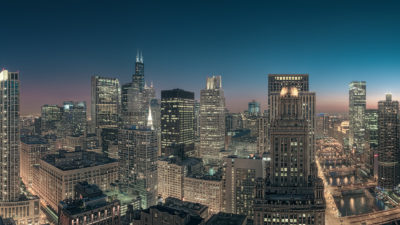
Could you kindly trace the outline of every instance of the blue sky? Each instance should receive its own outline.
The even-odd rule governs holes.
[[[317,92],[317,109],[321,112],[338,112],[347,110],[348,92],[348,83],[353,80],[367,80],[368,107],[375,107],[378,100],[383,99],[386,92],[392,92],[395,99],[400,99],[399,83],[400,79],[400,4],[395,1],[221,1],[203,0],[198,1],[6,1],[2,5],[0,66],[11,71],[21,71],[21,106],[23,114],[40,112],[40,105],[60,103],[65,100],[85,100],[90,103],[90,76],[95,74],[119,78],[122,84],[130,81],[137,49],[143,50],[145,66],[145,80],[154,82],[158,95],[161,90],[179,87],[194,92],[199,98],[199,90],[205,87],[205,77],[218,74],[222,76],[228,108],[235,112],[245,109],[248,101],[255,99],[266,105],[267,73],[310,73],[311,90]]]

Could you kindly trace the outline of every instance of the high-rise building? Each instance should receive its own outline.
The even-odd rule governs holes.
[[[261,156],[263,153],[268,152],[269,152],[269,148],[268,129],[268,120],[267,116],[262,115],[262,116],[257,117],[258,136],[257,137],[257,152],[258,156]]]
[[[366,99],[366,81],[352,81],[349,86],[349,117],[350,121],[349,128],[349,146],[351,151],[356,154],[356,155],[360,160],[365,161],[367,155],[365,152],[365,121]]]
[[[3,69],[0,73],[0,97],[1,101],[0,106],[0,155],[2,156],[0,160],[1,165],[0,170],[2,184],[0,187],[0,217],[9,218],[13,218],[19,224],[28,224],[28,220],[33,225],[39,224],[39,199],[35,196],[31,196],[29,192],[26,191],[22,192],[25,186],[21,185],[20,172],[20,91],[19,72],[9,72]]]
[[[137,90],[142,91],[143,90],[145,85],[144,76],[144,63],[143,56],[142,52],[138,52],[136,57],[135,72],[132,77],[132,81],[133,87],[139,89]]]
[[[271,109],[276,107],[276,103],[274,104],[273,100],[270,99],[270,95],[274,93],[280,93],[281,89],[284,87],[290,86],[295,87],[300,91],[308,92],[309,90],[309,78],[308,74],[269,74],[268,77],[268,110],[270,111],[270,115],[269,118],[271,122],[275,117],[271,115]]]
[[[399,101],[392,101],[392,94],[386,94],[386,101],[379,101],[378,104],[378,186],[385,189],[391,190],[400,183],[400,176],[399,165],[400,161],[399,142]]]
[[[179,89],[174,89],[172,90],[163,90],[161,93],[161,152],[163,156],[176,155],[183,158],[187,156],[195,156],[194,147],[194,93]]]
[[[55,105],[46,105],[48,104],[41,106],[41,131],[44,132],[55,131],[59,122],[61,121],[62,114],[62,110],[59,106]]]
[[[225,99],[221,81],[221,76],[207,77],[207,84],[205,89],[201,90],[200,95],[200,111],[199,115],[200,127],[200,154],[202,159],[204,160],[205,164],[214,164],[221,160],[219,157],[219,152],[224,149],[225,143]]]
[[[376,109],[367,109],[365,113],[366,139],[367,141],[368,139],[368,144],[369,144],[366,149],[368,149],[368,156],[366,162],[366,168],[368,168],[371,176],[377,174],[377,172],[374,167],[375,163],[375,154],[377,153],[378,147],[378,140],[379,142],[378,135],[378,110]]]
[[[92,76],[91,81],[91,118],[93,126],[97,131],[104,128],[118,128],[119,119],[120,101],[120,87],[118,79],[114,78],[109,78],[97,76]]]
[[[315,131],[316,123],[315,116],[316,112],[315,108],[316,104],[316,98],[315,93],[309,91],[309,79],[308,74],[269,74],[268,94],[269,127],[274,120],[278,119],[279,115],[279,105],[280,93],[283,87],[296,87],[301,103],[301,107],[302,113],[307,123],[309,135],[309,143],[308,148],[310,148],[310,159],[313,163],[315,152]]]
[[[243,118],[241,114],[239,113],[226,113],[226,134],[228,134],[236,130],[242,129],[243,127]]]
[[[63,103],[62,120],[62,124],[61,126],[64,131],[64,135],[68,135],[77,136],[85,135],[87,131],[87,116],[86,112],[87,112],[86,102],[83,102],[66,101]]]
[[[253,116],[257,116],[260,115],[260,103],[255,101],[256,100],[252,100],[252,101],[248,103],[248,114]]]
[[[303,114],[308,112],[303,109],[303,100],[297,85],[289,86],[282,86],[277,100],[278,114],[271,122],[270,139],[271,146],[270,153],[271,161],[267,170],[267,176],[265,180],[261,179],[257,179],[256,184],[256,194],[254,204],[254,223],[258,225],[282,223],[287,223],[292,222],[298,224],[325,224],[325,204],[323,186],[322,180],[317,177],[315,164],[312,159],[311,149],[309,146],[312,142],[310,138],[310,127],[307,116]],[[301,77],[293,77],[297,79],[301,79]]]
[[[138,52],[136,59],[135,66],[135,72],[132,76],[132,82],[123,85],[121,89],[121,114],[123,121],[123,125],[128,127],[133,125],[137,126],[146,127],[146,121],[149,111],[148,111],[151,100],[155,98],[155,92],[152,82],[150,86],[147,86],[144,79],[144,65],[143,58],[143,54]]]
[[[119,134],[119,145],[120,181],[124,186],[126,188],[130,188],[137,191],[142,201],[141,207],[144,209],[156,204],[158,191],[157,190],[157,157],[158,149],[157,134],[155,130],[143,128],[138,129],[134,128],[128,129],[120,129]]]
[[[232,156],[224,158],[223,171],[223,187],[225,188],[223,191],[223,207],[222,211],[232,213],[246,215],[252,220],[254,215],[253,208],[253,204],[255,196],[255,192],[254,191],[257,178],[265,179],[266,165],[266,161],[258,157],[252,158],[239,158],[235,156]]]

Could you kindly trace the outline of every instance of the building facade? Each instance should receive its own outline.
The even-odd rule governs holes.
[[[118,128],[119,119],[120,101],[120,85],[118,79],[114,78],[110,78],[97,76],[92,76],[91,81],[91,116],[92,124],[95,129],[112,128]]]
[[[399,165],[400,161],[399,142],[399,101],[393,101],[391,93],[386,95],[386,101],[378,101],[378,186],[387,190],[391,190],[400,183],[400,169]]]
[[[73,136],[82,136],[86,135],[87,131],[87,111],[86,102],[82,101],[83,102],[65,101],[63,104],[62,119],[61,126],[63,131],[63,135],[66,136],[68,135]]]
[[[248,103],[248,114],[253,116],[257,116],[261,114],[260,107],[260,103],[255,101],[256,100],[252,100],[252,101]]]
[[[191,175],[196,175],[201,174],[202,170],[202,163],[201,159],[197,158],[187,158],[183,160],[177,157],[167,157],[161,159],[157,161],[158,183],[158,195],[163,199],[170,197],[176,198],[182,200],[184,197],[184,177]]]
[[[184,178],[184,200],[186,201],[198,203],[208,206],[211,214],[217,213],[222,210],[222,194],[223,184],[221,178],[217,176],[210,176],[190,176]]]
[[[349,145],[350,149],[360,160],[365,161],[366,156],[369,154],[365,152],[365,121],[366,99],[366,81],[352,81],[349,86],[349,117],[350,121],[349,126]]]
[[[115,160],[94,152],[87,152],[83,151],[73,152],[68,152],[61,150],[56,154],[51,154],[47,155],[40,160],[39,166],[35,167],[34,174],[33,189],[40,197],[52,210],[57,211],[58,209],[58,203],[62,200],[70,198],[73,199],[75,193],[74,186],[79,182],[86,181],[91,184],[95,184],[102,190],[107,190],[111,188],[111,184],[118,180],[118,162]]]
[[[375,166],[375,155],[377,154],[378,148],[378,140],[379,142],[378,133],[378,110],[376,109],[367,109],[365,113],[366,139],[368,142],[368,146],[366,146],[366,148],[368,152],[368,156],[365,164],[370,173],[370,175],[374,175],[378,173],[377,172]]]
[[[136,191],[141,198],[142,202],[142,207],[144,209],[156,204],[157,198],[157,157],[158,149],[157,134],[155,130],[141,128],[143,129],[120,129],[119,134],[119,155],[120,153],[119,168],[120,182],[127,188],[131,188]]]
[[[1,99],[0,108],[0,153],[2,156],[0,160],[1,166],[0,171],[2,182],[0,189],[0,217],[9,218],[14,219],[17,224],[25,224],[30,223],[35,225],[39,225],[39,200],[37,196],[34,196],[21,185],[20,172],[20,91],[19,72],[10,72],[3,69],[0,73],[0,95]]]
[[[222,83],[221,76],[207,77],[207,84],[205,89],[201,90],[200,95],[200,110],[199,114],[200,130],[200,154],[202,159],[204,160],[205,164],[215,164],[222,159],[219,158],[219,152],[224,149],[225,145],[225,100],[224,93],[222,87]]]
[[[110,225],[120,225],[120,204],[118,200],[108,201],[106,195],[95,185],[91,185],[86,182],[80,182],[75,185],[75,199],[67,199],[60,202],[58,212],[58,225],[69,225],[84,224],[101,225],[105,224]]]
[[[34,166],[39,164],[40,158],[49,153],[49,144],[46,139],[39,136],[26,136],[21,138],[20,167],[20,175],[23,182],[27,188],[32,188],[33,178],[33,174]]]
[[[253,204],[255,197],[255,189],[256,179],[259,178],[264,179],[266,171],[266,161],[261,158],[253,157],[255,158],[240,158],[233,156],[224,158],[223,171],[223,207],[222,211],[230,213],[239,214],[248,216],[248,218],[253,219],[254,214],[253,209]]]
[[[309,92],[309,78],[308,74],[269,74],[268,79],[269,79],[268,88],[268,94],[269,128],[273,121],[279,117],[279,102],[281,91],[284,87],[296,87],[301,103],[301,110],[304,117],[307,123],[309,135],[309,145],[308,145],[310,156],[310,160],[314,161],[315,149],[315,136],[316,122],[315,118],[316,110],[316,99],[315,92]]]
[[[297,85],[291,86],[282,86],[278,100],[278,115],[271,123],[270,139],[271,145],[270,155],[271,161],[267,170],[266,179],[257,179],[256,184],[256,194],[254,204],[254,224],[258,225],[291,223],[296,224],[325,224],[325,205],[323,184],[321,179],[317,177],[315,164],[312,159],[312,155],[310,146],[310,127],[303,109],[303,103]]]
[[[147,118],[149,112],[148,110],[152,99],[155,99],[155,92],[152,82],[150,86],[147,86],[144,79],[144,66],[143,55],[138,53],[136,58],[135,67],[135,71],[132,77],[132,81],[129,83],[123,85],[121,89],[121,108],[122,124],[125,126],[130,126],[134,125],[136,126],[145,127]]]
[[[163,156],[176,155],[182,157],[190,157],[195,155],[194,148],[194,93],[182,90],[183,89],[174,89],[172,90],[165,90],[161,92],[161,152]]]

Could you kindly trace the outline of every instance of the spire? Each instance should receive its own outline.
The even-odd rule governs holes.
[[[152,117],[151,107],[149,103],[148,119],[147,120],[147,127],[151,129],[152,130],[154,130],[153,122]]]
[[[143,63],[143,55],[141,50],[140,55],[140,62]]]
[[[153,81],[151,81],[150,89],[151,88],[153,88]]]
[[[139,50],[137,50],[136,61],[137,62],[139,62]]]
[[[148,89],[147,82],[145,80],[144,88],[147,89]]]

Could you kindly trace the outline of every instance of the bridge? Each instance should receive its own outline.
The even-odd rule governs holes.
[[[375,182],[368,182],[366,183],[361,183],[346,185],[342,186],[338,186],[338,189],[343,192],[344,191],[350,191],[354,190],[363,189],[373,188],[377,186],[377,183]]]
[[[344,224],[365,225],[375,225],[389,223],[399,220],[400,216],[400,206],[395,208],[382,211],[377,211],[365,214],[356,215],[344,217],[342,217]]]

